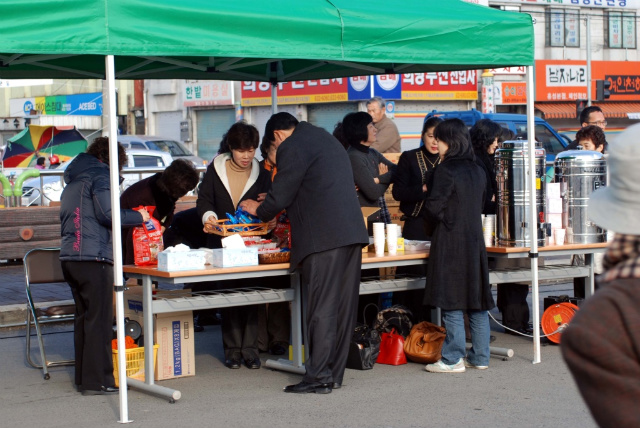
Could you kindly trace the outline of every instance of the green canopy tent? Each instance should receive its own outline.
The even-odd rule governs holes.
[[[528,15],[501,11],[453,0],[434,2],[407,0],[399,3],[377,0],[358,2],[350,0],[265,1],[167,0],[19,0],[6,0],[0,3],[0,79],[24,78],[87,78],[106,79],[108,94],[114,94],[114,79],[181,79],[252,80],[273,82],[364,75],[476,69],[521,65],[528,66],[528,106],[530,141],[533,142],[533,82],[534,46],[533,22]],[[115,279],[122,279],[121,246],[117,170],[113,162],[111,172]],[[119,349],[124,348],[122,288],[116,288]],[[109,135],[116,135],[115,96],[109,96],[107,110],[110,120]],[[120,388],[120,422],[128,422],[127,390]],[[537,259],[533,258],[534,284],[534,301],[537,301]],[[534,363],[539,360],[539,335],[534,342]],[[535,210],[531,209],[531,224],[535,224]],[[110,155],[116,157],[115,138]],[[534,239],[531,253],[538,253]],[[534,304],[534,323],[539,315]],[[530,180],[533,195],[536,180]],[[120,384],[127,385],[121,373]],[[533,165],[533,149],[529,163]]]

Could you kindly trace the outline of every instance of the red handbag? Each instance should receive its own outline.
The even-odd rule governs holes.
[[[380,352],[375,363],[391,365],[398,365],[407,364],[407,361],[404,350],[404,337],[396,332],[395,327],[388,333],[385,332],[381,333],[381,337]]]

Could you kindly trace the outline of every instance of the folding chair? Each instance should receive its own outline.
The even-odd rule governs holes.
[[[66,283],[62,271],[61,264],[59,260],[60,248],[42,248],[29,251],[23,258],[25,276],[27,300],[26,358],[28,363],[35,368],[39,368],[43,370],[45,380],[49,379],[48,367],[73,365],[75,360],[47,361],[40,323],[48,323],[67,322],[73,320],[75,311],[75,305],[63,305],[44,308],[36,308],[32,293],[32,287],[37,284],[43,284]],[[37,335],[40,352],[41,364],[34,363],[31,356],[31,328],[34,324]]]

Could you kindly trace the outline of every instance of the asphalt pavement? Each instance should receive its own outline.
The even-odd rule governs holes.
[[[129,391],[129,416],[132,427],[293,427],[509,427],[569,427],[589,428],[597,427],[580,396],[556,345],[543,343],[540,363],[533,365],[533,344],[530,338],[503,334],[501,327],[492,322],[492,333],[497,338],[492,346],[514,349],[513,358],[492,357],[488,370],[471,370],[457,374],[428,374],[422,364],[412,363],[401,366],[376,365],[372,371],[347,370],[342,388],[327,395],[284,394],[282,387],[301,381],[301,376],[262,368],[258,370],[230,370],[224,367],[219,326],[206,326],[204,332],[195,334],[196,376],[162,381],[158,384],[181,390],[182,398],[175,403],[134,390]],[[0,373],[0,412],[3,428],[37,426],[74,428],[116,426],[119,418],[119,396],[82,396],[73,387],[73,367],[51,368],[51,380],[44,380],[41,371],[30,367],[25,361],[25,332],[22,326],[0,327],[0,355],[2,362]],[[25,305],[22,265],[0,265],[0,313],[5,314],[4,319],[19,324],[21,318],[16,309]],[[51,359],[73,358],[73,325],[44,326],[47,353]],[[572,283],[541,283],[541,300],[546,295],[571,294]],[[42,301],[71,299],[68,289],[61,288],[50,295],[36,297]],[[261,353],[261,361],[276,357]],[[500,314],[495,309],[491,314],[499,320]]]

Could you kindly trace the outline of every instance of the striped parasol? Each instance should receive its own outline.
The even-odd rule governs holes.
[[[38,157],[49,157],[53,155],[57,155],[61,163],[86,150],[88,143],[81,133],[74,127],[63,127],[49,126],[29,125],[27,128],[9,140],[2,159],[5,168],[25,168],[35,166]]]

